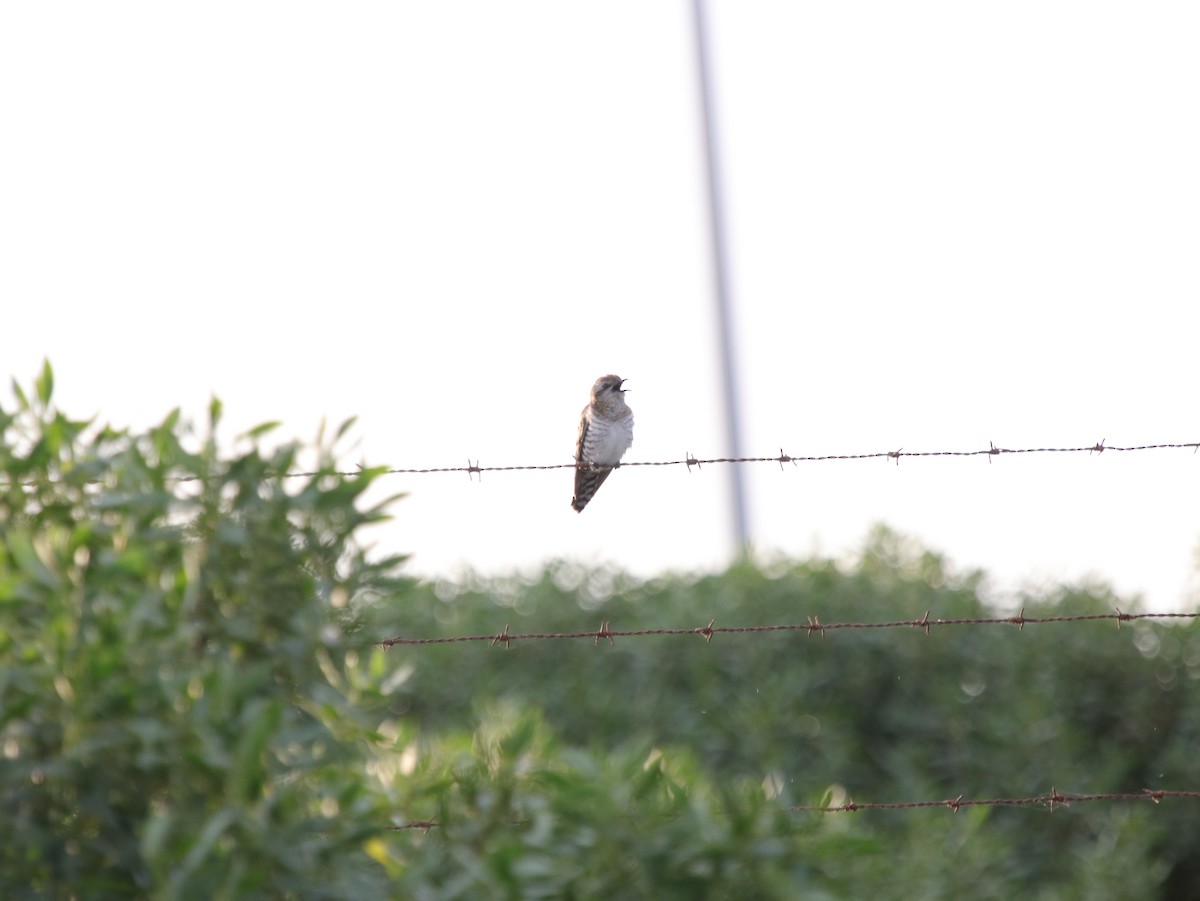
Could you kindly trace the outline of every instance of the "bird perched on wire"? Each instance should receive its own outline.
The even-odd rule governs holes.
[[[598,378],[591,389],[590,402],[581,412],[575,455],[576,464],[574,495],[570,505],[578,512],[582,511],[632,444],[633,413],[624,400],[623,379],[611,374]]]

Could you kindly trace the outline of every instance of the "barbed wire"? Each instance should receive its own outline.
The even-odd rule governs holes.
[[[1200,450],[1200,442],[1185,442],[1146,444],[1126,446],[1107,445],[1103,439],[1091,445],[1072,447],[1034,447],[1014,448],[1000,447],[989,441],[988,448],[969,450],[906,451],[902,448],[894,450],[841,454],[791,455],[781,449],[778,456],[696,458],[689,451],[684,458],[655,461],[632,461],[613,464],[585,463],[529,464],[481,466],[478,460],[473,462],[468,458],[467,465],[418,468],[389,468],[385,472],[390,475],[418,475],[442,473],[466,473],[470,476],[487,472],[502,472],[580,469],[596,470],[629,467],[658,467],[685,466],[688,470],[708,464],[739,464],[776,463],[780,465],[830,461],[853,461],[889,458],[898,464],[901,458],[936,458],[985,456],[990,459],[1002,455],[1061,454],[1098,454],[1108,451],[1125,453],[1172,449],[1192,449],[1194,453]],[[297,472],[284,474],[284,478],[317,476],[320,472]],[[351,476],[358,472],[342,472],[338,475]]]
[[[782,470],[787,462],[793,464],[833,461],[863,461],[877,459],[892,460],[898,465],[901,458],[961,458],[986,456],[990,464],[992,458],[1004,455],[1067,454],[1100,454],[1106,451],[1127,453],[1174,449],[1192,449],[1194,454],[1200,450],[1200,442],[1177,442],[1125,446],[1109,445],[1102,440],[1091,445],[1070,447],[1032,447],[1014,448],[1000,447],[989,441],[989,448],[959,450],[906,451],[902,448],[894,450],[841,454],[791,455],[782,450],[775,456],[697,458],[689,452],[683,458],[653,461],[631,461],[612,464],[577,462],[485,466],[468,458],[466,466],[406,467],[385,468],[360,466],[357,470],[308,470],[264,474],[263,478],[293,479],[329,476],[354,477],[379,470],[386,475],[420,475],[450,473],[466,473],[470,478],[488,472],[513,472],[579,469],[591,471],[629,467],[664,467],[685,466],[688,470],[714,464],[742,465],[746,464],[777,463]],[[179,483],[202,481],[218,477],[189,474],[167,477],[168,481]],[[39,480],[27,480],[19,483],[26,487],[37,487]],[[88,479],[89,484],[99,483],[97,479]],[[7,487],[7,483],[0,482],[0,487]]]
[[[1190,799],[1200,799],[1200,790],[1158,790],[1144,789],[1140,792],[1097,793],[1085,794],[1062,793],[1052,787],[1050,793],[1028,797],[977,799],[967,799],[961,794],[954,799],[901,802],[861,802],[848,801],[842,804],[826,806],[810,805],[798,805],[785,808],[789,812],[807,812],[830,813],[855,812],[863,810],[908,810],[944,807],[956,813],[960,808],[978,806],[1043,807],[1052,812],[1058,807],[1068,807],[1073,803],[1150,800],[1157,805],[1165,798]]]
[[[380,640],[377,644],[385,649],[400,645],[424,645],[475,642],[488,642],[492,647],[502,644],[507,648],[516,640],[562,640],[593,639],[596,646],[604,639],[615,645],[615,638],[698,635],[709,641],[717,634],[745,634],[792,631],[824,636],[829,631],[910,628],[923,630],[928,637],[933,627],[987,625],[1016,625],[1020,631],[1027,625],[1097,621],[1114,621],[1119,629],[1122,623],[1139,620],[1197,619],[1200,613],[1169,612],[1163,613],[1126,613],[1115,607],[1114,613],[1026,617],[1023,608],[1017,615],[1004,617],[939,618],[931,619],[928,610],[921,618],[878,622],[842,622],[822,623],[817,615],[807,616],[807,623],[736,626],[715,626],[715,618],[706,625],[697,627],[612,630],[608,621],[603,621],[598,630],[569,632],[530,632],[510,633],[508,623],[500,633],[434,637],[412,637],[396,636]]]
[[[1052,813],[1058,808],[1066,808],[1077,803],[1132,801],[1150,801],[1157,805],[1166,799],[1200,799],[1200,790],[1160,790],[1144,789],[1140,792],[1082,793],[1063,793],[1052,787],[1050,793],[1026,797],[969,799],[962,794],[950,799],[900,802],[859,802],[849,801],[835,805],[796,805],[783,808],[788,813],[820,813],[824,814],[847,813],[872,810],[912,810],[932,808],[945,808],[954,813],[965,807],[998,807],[1043,808]],[[418,820],[390,826],[390,831],[418,830],[426,832],[442,825],[434,820]],[[512,820],[509,825],[524,825],[527,820]]]
[[[1023,608],[1016,616],[931,619],[928,610],[921,618],[880,622],[820,622],[819,616],[808,616],[805,623],[726,627],[715,625],[715,619],[698,627],[614,630],[606,620],[596,631],[511,633],[506,623],[501,633],[417,638],[395,636],[378,642],[383,647],[479,642],[508,647],[517,640],[567,640],[590,639],[598,646],[603,639],[615,646],[615,638],[699,635],[709,643],[716,634],[752,634],[790,631],[825,637],[828,631],[906,628],[923,630],[927,637],[934,627],[961,626],[1014,625],[1021,631],[1027,625],[1111,621],[1120,629],[1123,623],[1139,620],[1193,620],[1199,613],[1126,613],[1117,608],[1114,613],[1026,617]],[[466,466],[388,469],[386,474],[481,473],[588,468],[618,468],[622,466],[686,466],[688,470],[707,464],[778,463],[782,469],[785,463],[890,459],[898,464],[901,457],[930,458],[986,456],[990,459],[1005,454],[1099,454],[1107,450],[1125,453],[1169,449],[1200,449],[1200,442],[1113,446],[1101,441],[1089,446],[1006,448],[990,443],[987,449],[960,451],[885,451],[847,454],[789,455],[781,448],[779,456],[698,459],[689,452],[683,459],[659,461],[636,461],[610,466],[575,463],[540,465],[484,466],[469,459]],[[846,802],[835,805],[796,805],[785,808],[786,812],[831,814],[878,810],[907,811],[943,807],[955,813],[965,807],[1002,807],[1055,809],[1083,803],[1139,801],[1149,800],[1157,805],[1165,799],[1200,799],[1200,790],[1145,790],[1141,792],[1093,793],[1063,793],[1054,788],[1047,794],[1024,797],[968,799],[962,794],[950,799],[897,802]],[[422,820],[391,826],[392,831],[418,830],[426,832],[441,825],[435,820]]]

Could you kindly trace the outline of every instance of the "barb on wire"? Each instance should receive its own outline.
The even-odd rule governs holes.
[[[1043,808],[1052,813],[1058,808],[1085,803],[1130,801],[1152,801],[1156,806],[1166,799],[1200,799],[1200,790],[1172,790],[1144,789],[1140,792],[1092,793],[1088,794],[1064,793],[1053,788],[1046,794],[1027,797],[969,799],[963,793],[952,799],[899,802],[860,802],[848,801],[842,804],[826,806],[812,805],[799,805],[783,808],[790,813],[820,813],[825,814],[848,813],[872,810],[914,810],[930,808],[945,808],[954,813],[965,807],[1000,807]],[[418,830],[426,832],[441,825],[435,820],[419,820],[391,826],[390,831]],[[527,820],[512,820],[509,825],[524,825]]]
[[[414,637],[396,636],[380,640],[377,644],[387,649],[399,645],[421,645],[475,642],[488,642],[492,647],[502,643],[507,649],[513,641],[536,640],[593,639],[597,646],[603,638],[615,646],[615,637],[678,636],[699,635],[709,643],[715,634],[739,634],[781,632],[803,632],[810,637],[815,633],[824,638],[829,631],[910,628],[922,630],[928,636],[933,627],[981,625],[1015,625],[1023,632],[1024,626],[1092,621],[1113,621],[1120,630],[1122,623],[1136,620],[1173,619],[1200,619],[1200,613],[1169,612],[1165,613],[1126,613],[1117,608],[1114,613],[1064,615],[1037,617],[1025,617],[1023,608],[1016,616],[937,619],[931,619],[928,611],[919,619],[898,620],[878,622],[846,622],[822,623],[817,615],[808,616],[806,623],[739,626],[716,626],[713,619],[706,626],[626,630],[612,630],[608,621],[603,622],[598,630],[555,633],[542,632],[510,633],[507,623],[501,633],[436,637]]]
[[[433,828],[437,828],[440,824],[435,821],[414,821],[389,827],[391,831],[418,830],[426,833]]]

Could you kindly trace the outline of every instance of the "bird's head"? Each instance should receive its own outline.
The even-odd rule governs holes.
[[[615,375],[609,374],[601,377],[596,381],[591,392],[593,401],[601,401],[610,398],[614,395],[623,395],[625,391],[622,386],[625,380]]]

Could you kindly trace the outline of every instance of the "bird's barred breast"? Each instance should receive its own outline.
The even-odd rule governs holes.
[[[617,464],[632,444],[632,436],[633,416],[629,415],[619,420],[608,422],[595,417],[589,427],[584,457],[590,462],[609,464]]]

